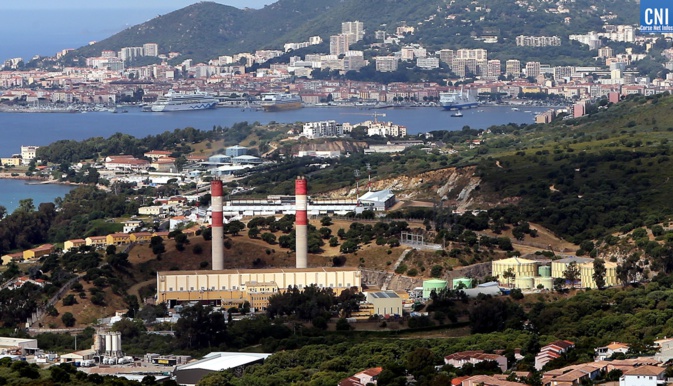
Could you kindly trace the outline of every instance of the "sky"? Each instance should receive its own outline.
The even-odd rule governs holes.
[[[91,42],[105,39],[129,27],[143,23],[159,15],[168,13],[196,3],[196,0],[115,0],[109,1],[89,0],[0,0],[0,14],[4,17],[0,27],[0,36],[11,37],[0,42],[0,66],[7,59],[19,57],[27,61],[35,55],[54,56],[58,51],[68,48],[78,48]],[[277,0],[214,0],[214,2],[239,8],[261,8]]]

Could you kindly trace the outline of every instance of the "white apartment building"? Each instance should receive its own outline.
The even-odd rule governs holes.
[[[511,59],[513,60],[507,60],[506,63],[506,69],[505,71],[506,75],[511,75],[516,77],[520,76],[521,72],[521,64],[519,60]]]
[[[159,53],[158,46],[158,44],[154,43],[145,43],[143,46],[143,52],[144,56],[157,57]]]
[[[330,36],[330,55],[334,55],[338,56],[344,54],[349,50],[350,43],[349,34],[340,34],[338,35],[334,35]]]
[[[487,60],[487,50],[483,49],[460,49],[455,52],[455,58],[462,59]]]
[[[363,22],[357,21],[350,22],[342,22],[342,34],[349,34],[353,35],[354,39],[352,43],[362,40],[364,36],[364,27]]]
[[[393,56],[378,56],[380,57],[375,57],[376,71],[385,72],[390,72],[398,70],[398,65],[399,59]]]
[[[40,146],[21,146],[21,150],[22,164],[26,165],[30,163],[30,161],[36,157],[36,152],[39,147]]]
[[[434,69],[439,68],[439,58],[433,57],[429,57],[425,58],[418,58],[416,61],[416,66],[420,68],[427,69]]]
[[[525,68],[527,77],[532,77],[537,78],[541,73],[540,66],[540,62],[527,62]]]
[[[310,139],[328,137],[339,137],[343,135],[343,128],[341,124],[337,124],[335,120],[331,120],[327,121],[309,122],[303,125],[302,135]]]
[[[554,46],[561,46],[561,39],[557,36],[528,36],[520,35],[516,37],[516,46],[531,46],[535,47]]]

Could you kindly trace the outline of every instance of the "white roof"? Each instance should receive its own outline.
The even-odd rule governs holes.
[[[250,155],[242,155],[232,158],[235,160],[256,160],[261,158]]]
[[[207,355],[201,360],[176,367],[176,371],[192,369],[198,369],[214,371],[224,370],[241,366],[254,362],[265,359],[272,354],[243,353],[233,352],[214,352]]]
[[[387,189],[386,190],[376,191],[371,191],[367,192],[360,197],[360,200],[373,201],[384,202],[394,196],[394,195],[391,190]]]

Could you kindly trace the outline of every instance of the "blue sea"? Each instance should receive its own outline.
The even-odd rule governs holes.
[[[199,111],[164,113],[144,113],[138,108],[129,108],[127,113],[92,112],[86,113],[0,113],[0,156],[9,156],[19,152],[22,145],[47,145],[61,139],[81,140],[92,137],[108,137],[115,133],[120,132],[142,137],[180,128],[191,127],[208,131],[218,125],[227,126],[244,121],[266,124],[271,122],[288,123],[327,120],[355,123],[374,118],[374,112],[379,119],[406,126],[409,134],[417,134],[437,130],[459,130],[466,126],[473,128],[487,128],[491,126],[510,123],[533,123],[535,113],[547,110],[539,107],[521,107],[518,112],[504,106],[482,106],[478,108],[463,111],[463,118],[451,117],[451,113],[436,107],[402,108],[369,110],[353,107],[339,107],[311,108],[279,112],[268,112],[227,108]],[[72,187],[59,185],[26,185],[24,181],[0,180],[0,204],[12,211],[18,204],[18,199],[32,197],[35,203],[52,201],[55,197],[64,196]]]
[[[32,198],[36,209],[40,203],[52,202],[58,197],[64,197],[74,187],[69,185],[53,184],[31,184],[31,182],[25,180],[5,179],[0,179],[0,191],[3,193],[0,196],[0,204],[6,208],[8,213],[13,212],[18,206],[21,199]]]

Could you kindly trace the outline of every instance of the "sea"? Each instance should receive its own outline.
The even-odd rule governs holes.
[[[200,111],[157,113],[142,112],[139,107],[127,107],[127,113],[98,112],[76,113],[20,113],[0,112],[0,156],[6,157],[19,153],[22,145],[44,146],[61,139],[81,140],[93,137],[108,137],[118,132],[129,134],[141,138],[147,136],[189,127],[210,131],[215,126],[230,126],[237,122],[288,123],[328,120],[356,123],[368,120],[390,121],[406,127],[410,135],[439,130],[460,130],[464,127],[483,129],[496,125],[512,123],[534,123],[534,115],[550,108],[521,106],[517,111],[507,106],[480,106],[473,109],[463,110],[463,117],[451,117],[451,113],[438,107],[421,107],[370,109],[362,107],[314,107],[278,112],[266,112],[254,109],[224,108]],[[51,202],[54,198],[65,195],[72,187],[61,185],[32,185],[18,180],[0,180],[0,204],[11,211],[18,205],[18,199],[33,198],[36,206],[41,202]]]

